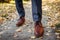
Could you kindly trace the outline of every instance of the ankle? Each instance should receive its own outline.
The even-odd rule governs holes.
[[[37,21],[34,23],[39,25],[41,22],[42,21]]]
[[[21,18],[19,19],[26,18],[22,16],[23,17],[19,17]]]

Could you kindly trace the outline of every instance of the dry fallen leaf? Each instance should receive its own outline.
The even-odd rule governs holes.
[[[58,35],[57,38],[60,38]]]
[[[28,32],[31,32],[31,29],[29,29]]]
[[[23,31],[20,29],[15,30],[18,32],[19,32]]]
[[[59,35],[59,33],[54,33],[57,35]]]
[[[0,24],[2,24],[4,22],[5,18],[0,17]]]
[[[35,36],[31,36],[32,40],[33,39],[37,38]]]
[[[49,36],[51,34],[47,33],[45,34]]]
[[[14,37],[18,37],[18,36],[15,32]]]

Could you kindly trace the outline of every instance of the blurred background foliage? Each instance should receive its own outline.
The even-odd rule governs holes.
[[[11,1],[15,1],[13,0],[0,0],[0,2],[5,2],[9,3]],[[26,1],[30,1],[28,0],[23,0]]]

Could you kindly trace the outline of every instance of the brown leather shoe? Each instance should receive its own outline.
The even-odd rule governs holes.
[[[17,27],[18,25],[18,27],[23,25],[25,21],[25,18],[23,17],[21,17],[18,21],[16,25]]]
[[[35,27],[34,32],[34,33],[36,37],[37,38],[42,37],[44,33],[44,30],[42,24],[43,23],[37,22],[36,21],[35,25],[34,29]]]

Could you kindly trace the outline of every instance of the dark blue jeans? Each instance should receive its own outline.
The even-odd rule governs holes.
[[[42,0],[31,0],[32,2],[32,8],[33,20],[36,21],[41,21],[42,17]],[[22,0],[15,0],[16,4],[16,7],[18,12],[20,16],[21,17],[25,17],[25,11],[23,5]]]

